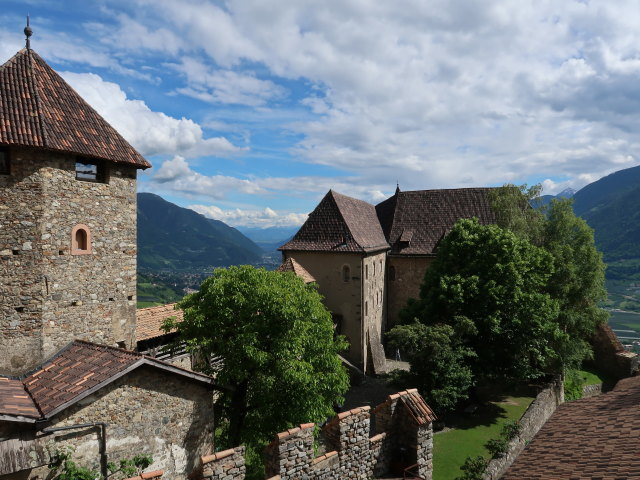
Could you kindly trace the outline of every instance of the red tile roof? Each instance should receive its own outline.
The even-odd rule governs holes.
[[[301,265],[293,258],[289,257],[275,270],[281,272],[292,272],[299,277],[306,283],[311,283],[316,281],[314,277]]]
[[[33,50],[23,49],[0,67],[0,144],[42,148],[102,159],[118,163],[130,164],[143,169],[152,166],[131,145],[88,104]]]
[[[161,328],[165,320],[170,317],[175,317],[178,322],[183,321],[183,311],[179,309],[175,309],[175,303],[140,309],[136,310],[136,341],[138,342],[162,336],[166,334]]]
[[[640,478],[640,376],[620,380],[612,392],[560,405],[551,417],[503,476],[503,480],[552,479],[587,479],[604,478],[619,479]]]
[[[330,190],[311,214],[292,240],[283,245],[280,250],[328,251],[335,252],[371,252],[389,248],[377,218],[374,206],[366,202],[340,194]]]
[[[175,366],[135,352],[79,340],[75,340],[35,370],[20,380],[5,379],[5,389],[0,389],[0,414],[17,416],[33,416],[34,410],[39,418],[48,418],[140,366],[146,365],[186,377],[215,387],[211,377]],[[27,409],[22,413],[18,412],[15,405],[16,397],[19,393],[19,385],[23,385],[23,389],[30,397],[30,405],[25,397],[20,397],[20,408]],[[27,415],[27,410],[31,411],[31,415]]]
[[[462,189],[428,190],[402,192],[397,190],[395,195],[377,205],[376,209],[379,220],[391,249],[391,254],[414,255],[432,255],[440,242],[459,219],[477,217],[482,224],[495,223],[495,215],[491,207],[488,194],[491,188],[466,188]]]
[[[23,417],[38,418],[41,416],[33,401],[25,389],[23,383],[17,379],[12,379],[4,377],[0,377],[0,415],[25,416]]]

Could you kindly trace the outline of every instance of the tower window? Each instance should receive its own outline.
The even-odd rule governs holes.
[[[80,224],[76,226],[72,229],[71,240],[71,255],[91,254],[91,236],[89,228],[85,225]]]
[[[10,170],[9,153],[7,149],[2,148],[1,150],[0,148],[0,175],[8,175],[10,174]]]
[[[106,167],[104,163],[97,161],[84,158],[80,158],[76,161],[75,168],[76,178],[77,180],[101,183],[107,183]]]
[[[342,276],[343,282],[349,282],[351,278],[350,267],[349,265],[344,265],[342,268]]]

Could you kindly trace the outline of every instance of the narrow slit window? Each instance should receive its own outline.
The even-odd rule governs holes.
[[[71,240],[71,251],[72,255],[91,254],[91,236],[89,228],[85,225],[77,225],[72,229]]]
[[[9,153],[7,149],[0,149],[0,175],[8,175],[10,174],[10,170]]]
[[[342,269],[342,272],[343,282],[349,282],[351,278],[350,268],[349,265],[344,265]]]

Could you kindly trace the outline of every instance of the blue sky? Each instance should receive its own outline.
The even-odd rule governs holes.
[[[611,172],[638,165],[640,113],[640,3],[636,1],[474,1],[450,0],[381,2],[376,0],[231,0],[224,2],[193,0],[0,0],[0,63],[24,46],[25,15],[31,14],[32,47],[154,165],[139,177],[139,190],[154,192],[173,202],[235,226],[298,226],[329,188],[375,203],[392,194],[398,181],[402,190],[542,183],[546,193],[557,193],[567,187],[579,188]]]

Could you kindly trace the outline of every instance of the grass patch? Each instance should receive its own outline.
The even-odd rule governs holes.
[[[452,480],[461,475],[460,467],[468,456],[474,457],[481,455],[488,459],[490,455],[484,445],[492,438],[498,438],[503,425],[509,421],[519,420],[534,398],[529,396],[498,396],[482,405],[474,414],[463,414],[452,416],[448,420],[447,425],[453,429],[434,434],[434,444],[433,459],[434,469],[433,480]]]
[[[596,371],[587,367],[586,369],[580,370],[577,371],[579,376],[581,377],[585,385],[593,385],[603,383],[607,381],[605,377]]]

